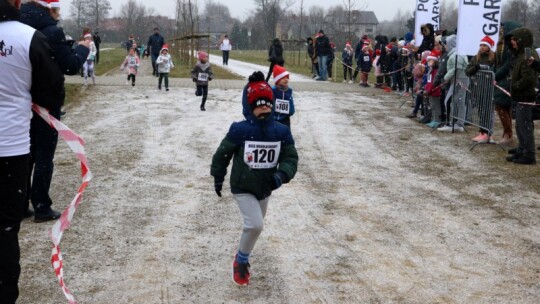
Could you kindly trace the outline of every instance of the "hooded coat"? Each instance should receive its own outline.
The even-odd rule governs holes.
[[[510,75],[514,59],[514,55],[510,48],[510,40],[511,36],[510,33],[514,30],[523,27],[519,23],[512,21],[503,22],[504,33],[497,45],[496,56],[496,62],[493,68],[497,85],[508,91],[510,90]],[[512,103],[512,98],[496,87],[494,93],[494,104],[505,107],[510,107]]]
[[[537,61],[538,55],[534,49],[532,49],[533,41],[533,34],[528,28],[518,28],[509,33],[514,38],[517,43],[517,49],[512,49],[515,57],[512,73],[512,79],[510,92],[514,101],[534,101],[536,93],[535,89],[538,76],[536,72],[527,62],[525,55],[525,48],[531,48],[531,54]]]
[[[297,170],[298,158],[294,140],[288,127],[278,122],[274,121],[273,113],[262,120],[255,117],[247,101],[247,85],[244,89],[242,102],[243,108],[243,113],[246,119],[240,122],[235,122],[231,125],[227,134],[221,142],[212,159],[210,174],[216,178],[224,178],[227,173],[227,168],[232,158],[233,163],[230,176],[231,193],[236,194],[249,193],[254,195],[259,201],[271,195],[273,189],[275,189],[273,178],[273,174],[277,172],[283,177],[282,182],[287,184],[295,175]],[[267,142],[280,142],[281,146],[278,158],[278,163],[276,167],[263,169],[253,169],[248,166],[244,160],[244,153],[246,145],[248,141]]]
[[[420,54],[425,51],[430,51],[434,48],[435,42],[435,33],[433,25],[430,23],[425,24],[421,25],[421,30],[423,37],[423,38],[422,42],[417,51],[417,54]]]

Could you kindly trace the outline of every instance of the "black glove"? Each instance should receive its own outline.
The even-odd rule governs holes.
[[[251,75],[249,76],[248,81],[250,83],[252,82],[265,81],[265,75],[260,71],[256,71]]]
[[[286,179],[286,175],[282,172],[280,172],[278,171],[272,175],[272,182],[271,189],[274,190],[278,189],[283,183]]]
[[[192,78],[193,83],[194,82],[197,82],[197,79],[196,78]]]
[[[221,194],[222,186],[223,188],[224,177],[216,177],[218,176],[214,177],[214,185],[216,194],[220,197],[222,196]]]

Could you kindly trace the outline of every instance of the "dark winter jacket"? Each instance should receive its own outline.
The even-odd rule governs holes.
[[[282,66],[284,65],[283,52],[283,47],[278,38],[274,39],[272,44],[269,49],[268,54],[268,61],[269,61],[275,64]]]
[[[243,112],[246,120],[239,122],[234,122],[213,156],[210,174],[216,178],[224,178],[227,173],[227,168],[231,160],[233,161],[230,177],[231,192],[235,194],[246,193],[253,194],[259,201],[271,195],[272,191],[276,187],[273,178],[273,174],[277,172],[282,176],[283,183],[287,183],[296,175],[298,160],[298,155],[295,147],[295,143],[289,128],[282,124],[275,121],[272,115],[263,120],[257,119],[253,114],[247,103],[247,99],[246,88],[244,88],[243,101]],[[264,169],[252,169],[246,163],[243,157],[249,157],[244,153],[246,142],[250,141],[265,142],[271,143],[280,142],[281,146],[279,155],[263,155],[267,157],[278,157],[278,163],[276,167]],[[262,152],[259,156],[263,156]]]
[[[280,122],[289,117],[294,115],[295,111],[294,101],[293,96],[293,91],[290,87],[285,91],[280,90],[277,86],[273,86],[272,88],[274,95],[275,102],[274,103],[274,120]],[[281,105],[280,109],[276,109],[278,104],[277,100],[283,100],[287,102],[279,102]],[[285,105],[288,103],[288,106]]]
[[[162,36],[158,33],[154,33],[154,34],[150,36],[147,43],[147,47],[150,48],[150,51],[152,55],[158,56],[162,48],[165,43],[163,36]]]
[[[318,37],[317,36],[315,44],[316,52],[317,56],[329,56],[333,51],[330,44],[328,37],[326,35],[322,35]]]
[[[438,67],[437,73],[434,80],[434,86],[439,86],[443,83],[445,74],[447,73],[448,51],[447,53],[444,49],[442,52],[443,52],[439,60],[439,69]],[[450,85],[448,83],[447,85],[442,87],[443,91],[448,89]]]
[[[469,62],[465,70],[465,74],[469,77],[473,76],[474,75],[480,70],[491,70],[493,65],[494,65],[494,55],[491,51],[487,53],[483,53],[476,56],[473,56]],[[490,59],[490,55],[491,53],[493,57]]]
[[[342,59],[343,63],[347,65],[352,67],[353,61],[353,55],[352,48],[350,51],[345,48],[342,53]]]
[[[64,77],[58,66],[53,59],[53,51],[47,41],[47,37],[38,31],[35,31],[31,39],[28,57],[31,66],[21,66],[19,62],[13,62],[12,65],[25,70],[30,69],[32,82],[30,92],[33,102],[48,109],[56,108],[60,108],[62,100],[61,97],[63,87]],[[16,8],[5,1],[0,1],[0,22],[15,21],[20,21],[20,13]],[[6,40],[2,46],[5,56],[1,59],[6,62],[13,60],[16,61],[17,56],[7,55],[6,52],[10,43]],[[13,88],[9,87],[4,89],[10,90]],[[24,59],[24,56],[19,57]]]
[[[508,33],[513,36],[517,43],[518,48],[512,50],[515,56],[514,66],[512,72],[511,93],[513,101],[534,101],[536,93],[535,90],[538,74],[533,68],[529,66],[525,57],[524,50],[526,48],[532,48],[533,44],[533,34],[528,28],[520,28]],[[531,53],[534,58],[538,60],[538,55],[534,49],[531,49]]]
[[[195,66],[191,72],[191,77],[193,80],[198,85],[208,85],[208,81],[211,81],[213,78],[213,73],[209,62],[203,63],[199,62],[198,60]],[[202,74],[203,77],[198,77]]]
[[[372,57],[369,50],[365,52],[362,52],[359,57],[358,55],[357,67],[359,67],[361,71],[362,72],[368,73],[371,71],[372,65]]]
[[[63,29],[57,26],[57,21],[53,19],[48,10],[48,9],[36,3],[31,2],[21,5],[21,21],[41,32],[47,37],[49,45],[53,49],[53,53],[55,60],[58,64],[61,71],[67,75],[74,75],[78,73],[86,60],[90,51],[86,46],[76,46],[73,51],[67,42]]]
[[[507,21],[502,23],[504,30],[504,37],[500,37],[497,45],[496,56],[496,62],[493,68],[497,85],[508,91],[510,90],[510,76],[514,59],[514,55],[510,48],[510,33],[514,30],[523,27],[519,23],[511,21]],[[497,88],[494,89],[494,104],[501,106],[510,107],[513,99],[504,92]]]
[[[418,54],[422,54],[422,52],[426,51],[430,51],[434,48],[435,42],[435,34],[433,25],[430,23],[426,23],[428,24],[423,24],[421,27],[423,38],[422,42],[418,49],[416,53]]]

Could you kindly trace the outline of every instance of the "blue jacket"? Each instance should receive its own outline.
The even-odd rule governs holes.
[[[345,48],[342,53],[342,59],[343,63],[349,66],[352,66],[353,64],[353,54],[352,49],[350,54]]]
[[[81,46],[77,46],[73,51],[66,41],[63,29],[57,26],[57,21],[53,19],[48,11],[48,9],[36,3],[31,2],[21,5],[21,17],[20,21],[30,26],[43,33],[47,38],[49,44],[53,51],[53,55],[61,71],[67,75],[74,75],[78,73],[86,60],[90,51],[87,47]]]
[[[280,90],[280,89],[275,86],[271,86],[274,94],[274,100],[278,99],[287,100],[289,101],[289,114],[280,113],[276,112],[275,106],[276,104],[275,100],[274,102],[274,107],[273,112],[274,120],[280,122],[287,117],[293,116],[295,112],[295,109],[293,97],[293,92],[291,88],[289,88],[285,91]]]
[[[272,115],[263,120],[257,119],[252,113],[247,103],[247,99],[246,88],[244,88],[243,101],[243,112],[246,119],[240,122],[235,122],[231,125],[227,134],[220,144],[217,150],[213,156],[210,172],[212,176],[220,178],[224,177],[227,173],[227,168],[232,158],[233,162],[230,177],[231,192],[236,194],[243,193],[250,193],[256,196],[257,199],[261,200],[271,195],[272,191],[276,189],[273,179],[273,174],[277,172],[283,177],[282,182],[287,183],[295,176],[298,162],[298,155],[295,147],[295,143],[289,128],[282,124],[275,122]],[[246,141],[275,142],[281,142],[281,148],[277,160],[278,163],[276,167],[263,169],[252,169],[244,162],[244,151]]]

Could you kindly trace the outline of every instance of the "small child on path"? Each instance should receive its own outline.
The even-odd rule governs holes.
[[[140,60],[135,53],[135,51],[132,47],[129,51],[129,52],[120,68],[122,70],[126,69],[128,74],[127,79],[127,83],[125,84],[129,84],[130,79],[131,81],[132,86],[135,86],[135,82],[138,68],[140,63]]]
[[[230,181],[230,188],[243,216],[243,230],[238,250],[233,261],[233,282],[240,286],[247,286],[251,275],[249,271],[249,257],[264,226],[264,218],[266,213],[270,195],[283,184],[287,183],[296,175],[298,160],[298,156],[293,137],[289,129],[282,124],[275,122],[272,116],[272,106],[274,99],[271,87],[264,81],[264,74],[259,71],[252,74],[249,78],[249,82],[244,90],[243,103],[243,112],[246,120],[239,122],[234,122],[213,156],[210,173],[214,178],[215,193],[220,197],[228,165],[233,159]]]
[[[279,122],[285,125],[290,128],[290,117],[295,114],[295,109],[293,97],[293,90],[289,86],[289,74],[283,66],[275,65],[273,71],[273,76],[275,84],[272,88],[275,99],[274,108],[274,120]]]
[[[193,82],[196,82],[196,89],[195,96],[202,96],[202,101],[200,107],[200,111],[205,111],[205,105],[208,93],[208,82],[212,80],[213,74],[210,64],[208,61],[208,54],[202,51],[198,52],[198,60],[195,66],[191,72],[191,75]]]
[[[90,51],[88,56],[83,66],[84,76],[84,84],[86,87],[87,83],[87,80],[89,76],[92,78],[92,84],[96,85],[95,84],[94,62],[97,51],[96,47],[93,41],[92,40],[92,36],[89,32],[84,35],[84,40],[85,40],[90,42],[89,47]]]
[[[162,81],[164,80],[165,87],[166,91],[169,91],[169,83],[168,76],[171,68],[174,68],[174,66],[171,55],[169,53],[167,44],[164,44],[161,50],[160,54],[156,60],[157,67],[159,76],[158,83],[158,89],[161,90]]]

